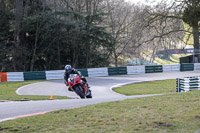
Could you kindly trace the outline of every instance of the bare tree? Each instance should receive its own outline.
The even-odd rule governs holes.
[[[106,6],[107,6],[108,17],[106,22],[104,23],[109,26],[108,27],[109,31],[112,35],[114,39],[112,43],[114,44],[113,51],[114,63],[117,68],[118,64],[118,59],[119,57],[124,51],[130,43],[131,42],[131,38],[129,30],[129,27],[132,25],[133,21],[130,21],[130,17],[132,14],[131,6],[127,3],[122,0],[107,0]]]
[[[141,38],[136,47],[140,47],[140,49],[143,49],[141,53],[152,53],[152,55],[148,57],[148,60],[151,61],[153,60],[155,56],[157,51],[164,49],[168,49],[176,47],[176,46],[184,41],[184,35],[186,31],[185,31],[183,23],[180,16],[181,5],[174,3],[172,3],[172,5],[167,4],[163,1],[157,5],[151,6],[146,6],[143,8],[142,17],[140,14],[142,21],[140,21],[142,25],[141,27],[140,25],[141,33]]]
[[[157,45],[162,46],[163,49],[168,49],[176,47],[176,45],[181,43],[186,45],[189,44],[189,40],[193,34],[194,41],[193,45],[194,45],[195,52],[200,50],[199,49],[199,20],[200,20],[197,14],[199,14],[199,11],[198,11],[200,3],[198,0],[188,0],[182,1],[174,0],[170,3],[168,3],[164,0],[157,4],[152,7],[151,7],[146,10],[146,16],[144,21],[147,22],[146,26],[144,27],[147,34],[146,35],[145,40],[141,42],[138,46],[144,46],[148,43],[152,44],[152,42],[156,42]],[[184,22],[185,22],[190,25],[189,26],[185,26]],[[148,29],[151,34],[148,34]]]

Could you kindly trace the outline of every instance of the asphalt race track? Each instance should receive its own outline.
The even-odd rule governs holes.
[[[8,102],[0,102],[0,122],[3,121],[23,117],[41,114],[55,110],[75,108],[84,106],[94,104],[106,102],[123,100],[125,99],[145,97],[152,96],[156,95],[146,95],[128,96],[122,95],[112,91],[113,87],[119,86],[127,84],[140,82],[156,80],[173,79],[184,77],[200,76],[200,71],[191,71],[189,72],[184,72],[162,73],[154,73],[150,74],[130,75],[114,76],[104,77],[88,77],[88,82],[91,88],[93,97],[92,99],[81,99],[73,92],[67,91],[66,87],[63,80],[46,81],[44,82],[36,83],[24,86],[18,89],[17,92],[20,95],[46,95],[50,96],[51,95],[55,96],[55,95],[72,97],[72,99],[60,100],[53,100],[33,101],[26,101],[16,102],[12,101]],[[173,89],[176,91],[176,88]]]

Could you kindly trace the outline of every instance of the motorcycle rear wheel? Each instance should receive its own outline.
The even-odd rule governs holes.
[[[85,97],[84,93],[81,86],[77,85],[76,87],[75,85],[75,92],[79,95],[81,99],[84,99]]]

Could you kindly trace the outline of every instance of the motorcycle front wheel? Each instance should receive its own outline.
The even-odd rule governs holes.
[[[75,85],[75,92],[79,95],[81,99],[84,99],[85,97],[83,90],[81,86],[77,85],[76,87]]]

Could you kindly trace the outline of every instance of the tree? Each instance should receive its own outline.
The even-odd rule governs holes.
[[[75,57],[75,55],[73,55],[74,58],[71,60],[73,60],[72,64],[75,65],[77,64],[78,58],[76,58],[79,54],[80,53],[75,52],[76,51],[79,51],[81,47],[79,46],[83,46],[84,54],[81,56],[86,56],[86,58],[85,62],[83,66],[88,67],[93,66],[93,65],[90,60],[93,60],[91,56],[92,54],[94,58],[94,54],[96,49],[99,49],[99,46],[104,46],[109,42],[105,42],[110,36],[106,33],[103,25],[101,25],[102,18],[104,14],[101,12],[105,12],[102,10],[103,6],[102,7],[103,0],[67,0],[69,1],[57,2],[61,10],[64,6],[67,7],[68,12],[69,11],[76,12],[76,14],[74,18],[78,22],[76,26],[74,27],[77,27],[75,32],[73,32],[74,36],[77,36],[74,41],[79,39],[76,38],[80,38],[82,39],[77,43],[77,42],[73,44],[73,48],[71,49],[77,49],[73,52],[73,54],[77,53]],[[105,56],[109,55],[109,51]],[[76,33],[80,33],[81,34],[76,34]],[[106,50],[105,54],[108,51]],[[80,45],[78,46],[77,46],[79,43]],[[109,44],[108,47],[110,47]]]
[[[5,3],[5,1],[4,0],[0,0],[0,31],[0,49],[0,71],[7,71],[12,70],[11,54],[9,53],[11,50],[11,45],[12,35],[13,33],[9,24],[10,24],[11,20],[11,14],[9,8],[10,10],[10,3]]]
[[[144,6],[143,11],[143,15],[139,16],[144,20],[140,21],[142,25],[140,29],[141,36],[139,42],[137,43],[137,47],[140,48],[141,54],[145,55],[145,53],[150,53],[151,51],[152,55],[148,55],[146,56],[149,61],[152,61],[156,55],[157,51],[164,50],[177,47],[179,43],[183,43],[185,38],[184,37],[186,33],[191,33],[185,29],[184,28],[184,24],[181,18],[183,6],[182,4],[173,2],[169,4],[165,2],[167,1],[163,1],[153,6]]]
[[[196,52],[199,52],[199,16],[200,4],[199,0],[186,0],[182,1],[174,0],[174,2],[168,3],[164,0],[154,6],[149,8],[150,9],[146,11],[149,17],[146,17],[146,21],[147,23],[146,28],[148,29],[152,29],[153,31],[150,36],[148,36],[143,43],[140,43],[140,45],[143,45],[148,42],[162,42],[158,44],[165,49],[167,49],[172,48],[176,46],[176,44],[183,43],[188,44],[188,41],[191,35],[193,35],[195,54],[197,57]],[[192,31],[191,33],[190,28],[191,27],[187,28],[184,26],[184,22],[188,24],[188,25],[192,27]]]
[[[131,41],[131,37],[128,29],[130,28],[133,23],[133,21],[130,21],[130,18],[132,14],[131,10],[131,6],[130,6],[122,0],[106,0],[107,4],[107,10],[108,14],[107,21],[105,22],[108,27],[108,29],[114,39],[112,40],[113,48],[114,63],[117,68],[118,64],[118,58],[119,58],[130,43]]]
[[[200,54],[199,51],[199,30],[200,24],[199,26],[200,18],[200,1],[198,0],[186,0],[183,2],[187,5],[186,6],[183,12],[182,18],[184,22],[188,24],[188,25],[192,27],[192,29],[194,44],[195,56],[199,57],[198,58],[198,62],[200,62],[200,55],[196,55],[196,54]]]
[[[24,2],[23,0],[16,0],[16,4],[15,19],[15,29],[14,40],[13,57],[14,71],[21,71],[25,70],[23,68],[23,62],[22,57],[23,59],[22,53],[23,53],[22,49],[23,41],[22,43],[23,39],[23,35],[21,31],[22,25],[23,14],[24,4],[23,6]]]

